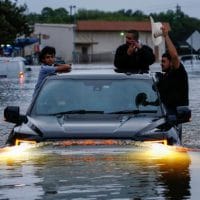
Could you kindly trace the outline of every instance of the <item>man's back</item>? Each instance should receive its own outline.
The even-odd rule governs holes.
[[[181,63],[179,69],[175,69],[171,70],[162,77],[158,84],[158,88],[160,93],[161,99],[165,105],[169,108],[175,109],[178,106],[188,106],[189,102],[188,95],[188,77],[183,65]]]

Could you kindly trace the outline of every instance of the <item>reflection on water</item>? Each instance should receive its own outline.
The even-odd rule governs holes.
[[[140,148],[133,146],[119,146],[115,145],[111,146],[65,146],[47,145],[25,151],[21,156],[16,156],[16,149],[14,156],[9,158],[5,157],[4,149],[0,149],[0,199],[30,199],[28,200],[37,199],[99,199],[154,199],[169,199],[180,200],[187,199],[198,200],[200,179],[199,175],[200,157],[198,152],[179,153],[175,156],[160,157],[156,157],[146,153],[142,147]],[[25,113],[31,99],[39,68],[33,66],[33,70],[27,73],[25,79],[21,80],[17,79],[0,79],[0,118],[0,147],[4,146],[7,137],[13,125],[3,121],[3,109],[9,105],[15,105],[20,106],[22,113]],[[200,78],[199,74],[191,72],[189,75],[190,95],[190,106],[192,110],[192,122],[184,125],[183,130],[183,145],[186,146],[199,149],[200,145],[200,133],[199,135],[200,117]]]
[[[175,158],[160,160],[159,163],[161,175],[158,180],[161,184],[165,186],[165,191],[163,191],[163,193],[166,198],[179,199],[188,199],[190,196],[190,174],[189,169],[190,159],[188,155],[189,154],[183,153],[182,154],[179,159]]]
[[[34,66],[32,71],[26,73],[24,78],[20,79],[16,78],[9,78],[11,79],[5,78],[0,79],[0,136],[1,134],[0,141],[0,146],[3,146],[8,135],[8,134],[13,126],[13,124],[7,123],[3,121],[3,111],[6,106],[12,106],[10,105],[16,106],[20,106],[21,112],[25,113],[27,108],[30,103],[32,96],[32,95],[37,78],[39,70],[39,68]]]
[[[191,195],[190,190],[190,173],[189,168],[191,161],[190,156],[187,152],[178,153],[173,157],[155,157],[145,153],[145,149],[137,148],[133,146],[73,146],[69,147],[50,146],[46,146],[33,149],[27,153],[23,158],[3,161],[0,166],[1,170],[0,176],[1,180],[0,191],[0,198],[23,199],[24,195],[28,195],[29,199],[73,199],[77,198],[94,199],[181,199],[189,199]],[[17,196],[12,195],[17,194]]]

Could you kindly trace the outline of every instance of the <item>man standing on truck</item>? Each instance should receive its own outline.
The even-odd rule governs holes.
[[[56,51],[54,47],[47,46],[43,48],[39,55],[39,62],[42,63],[38,78],[35,88],[34,95],[37,89],[38,90],[44,79],[48,76],[58,72],[59,73],[66,72],[70,72],[71,70],[71,64],[60,64],[56,65],[55,62],[55,57]]]
[[[147,73],[149,70],[149,66],[155,62],[155,54],[154,56],[153,51],[150,47],[139,42],[139,34],[137,30],[129,30],[126,35],[126,43],[122,45],[117,48],[114,60],[114,64],[117,69],[117,72],[122,72],[141,73]]]
[[[168,29],[164,26],[162,26],[162,34],[165,40],[167,51],[162,56],[161,65],[163,73],[164,72],[163,76],[161,76],[157,84],[157,85],[160,95],[162,101],[166,106],[169,112],[176,112],[176,107],[179,106],[188,106],[189,104],[188,91],[188,78],[187,73],[182,63],[180,62],[179,57],[177,51],[168,34]]]

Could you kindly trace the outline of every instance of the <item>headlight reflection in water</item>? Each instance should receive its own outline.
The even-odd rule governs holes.
[[[72,146],[77,146],[75,147],[81,146],[81,152],[85,151],[83,146],[93,145],[95,149],[95,145],[109,146],[111,147],[110,152],[106,152],[109,154],[112,154],[112,146],[118,146],[120,149],[120,146],[129,146],[128,151],[124,150],[123,154],[128,155],[129,160],[130,159],[141,159],[142,157],[142,160],[157,159],[165,157],[166,158],[173,158],[181,156],[181,153],[186,152],[187,152],[187,148],[170,146],[152,142],[153,143],[147,142],[148,143],[142,142],[134,142],[126,143],[128,142],[123,143],[111,141],[96,141],[95,144],[89,140],[82,142],[81,141],[77,142],[69,141],[71,142],[63,141],[65,142],[47,143],[43,143],[33,144],[20,141],[19,145],[14,146],[10,147],[7,147],[0,149],[0,160],[15,160],[24,159],[28,160],[35,156],[46,155],[45,150],[40,148],[46,146],[53,147],[54,151],[57,148],[59,153],[59,148],[62,147],[60,153],[63,154],[64,152],[68,154],[69,153],[73,151],[73,148]],[[46,154],[48,154],[52,151],[48,151],[48,153]],[[70,145],[72,148],[71,148],[69,147]],[[40,152],[44,150],[44,152]],[[52,153],[54,152],[53,150]],[[120,154],[122,153],[121,151]]]
[[[184,147],[178,146],[170,146],[159,143],[153,142],[149,142],[145,143],[145,142],[141,144],[141,145],[137,150],[137,152],[129,153],[128,157],[129,157],[130,161],[131,159],[136,160],[134,159],[140,160],[146,162],[154,162],[158,164],[162,163],[163,164],[167,166],[170,163],[171,166],[180,166],[185,164],[183,163],[190,163],[190,160],[188,152],[190,149]]]
[[[30,154],[31,149],[35,146],[34,145],[25,143],[23,143],[17,146],[5,147],[1,149],[0,150],[0,158],[1,162],[3,160],[7,161],[5,160],[16,160],[21,159],[28,158],[28,157]]]

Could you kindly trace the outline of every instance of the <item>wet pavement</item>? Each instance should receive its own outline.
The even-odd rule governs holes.
[[[1,147],[0,152],[0,200],[7,199],[71,199],[158,199],[187,199],[198,200],[200,179],[200,135],[199,137],[200,117],[200,91],[200,72],[189,72],[190,96],[190,106],[192,110],[192,122],[183,125],[183,146],[190,149],[178,149],[182,152],[172,151],[158,155],[154,152],[150,152],[151,148],[142,144],[115,145],[111,146],[104,145],[90,146],[83,146],[77,145],[71,146],[67,146],[63,144],[43,144],[24,150],[3,148],[7,137],[13,125],[3,121],[3,109],[9,105],[16,105],[21,107],[21,113],[25,113],[32,97],[34,86],[36,82],[39,68],[32,66],[33,70],[27,73],[25,79],[20,81],[16,78],[0,79],[0,119],[0,143]]]

